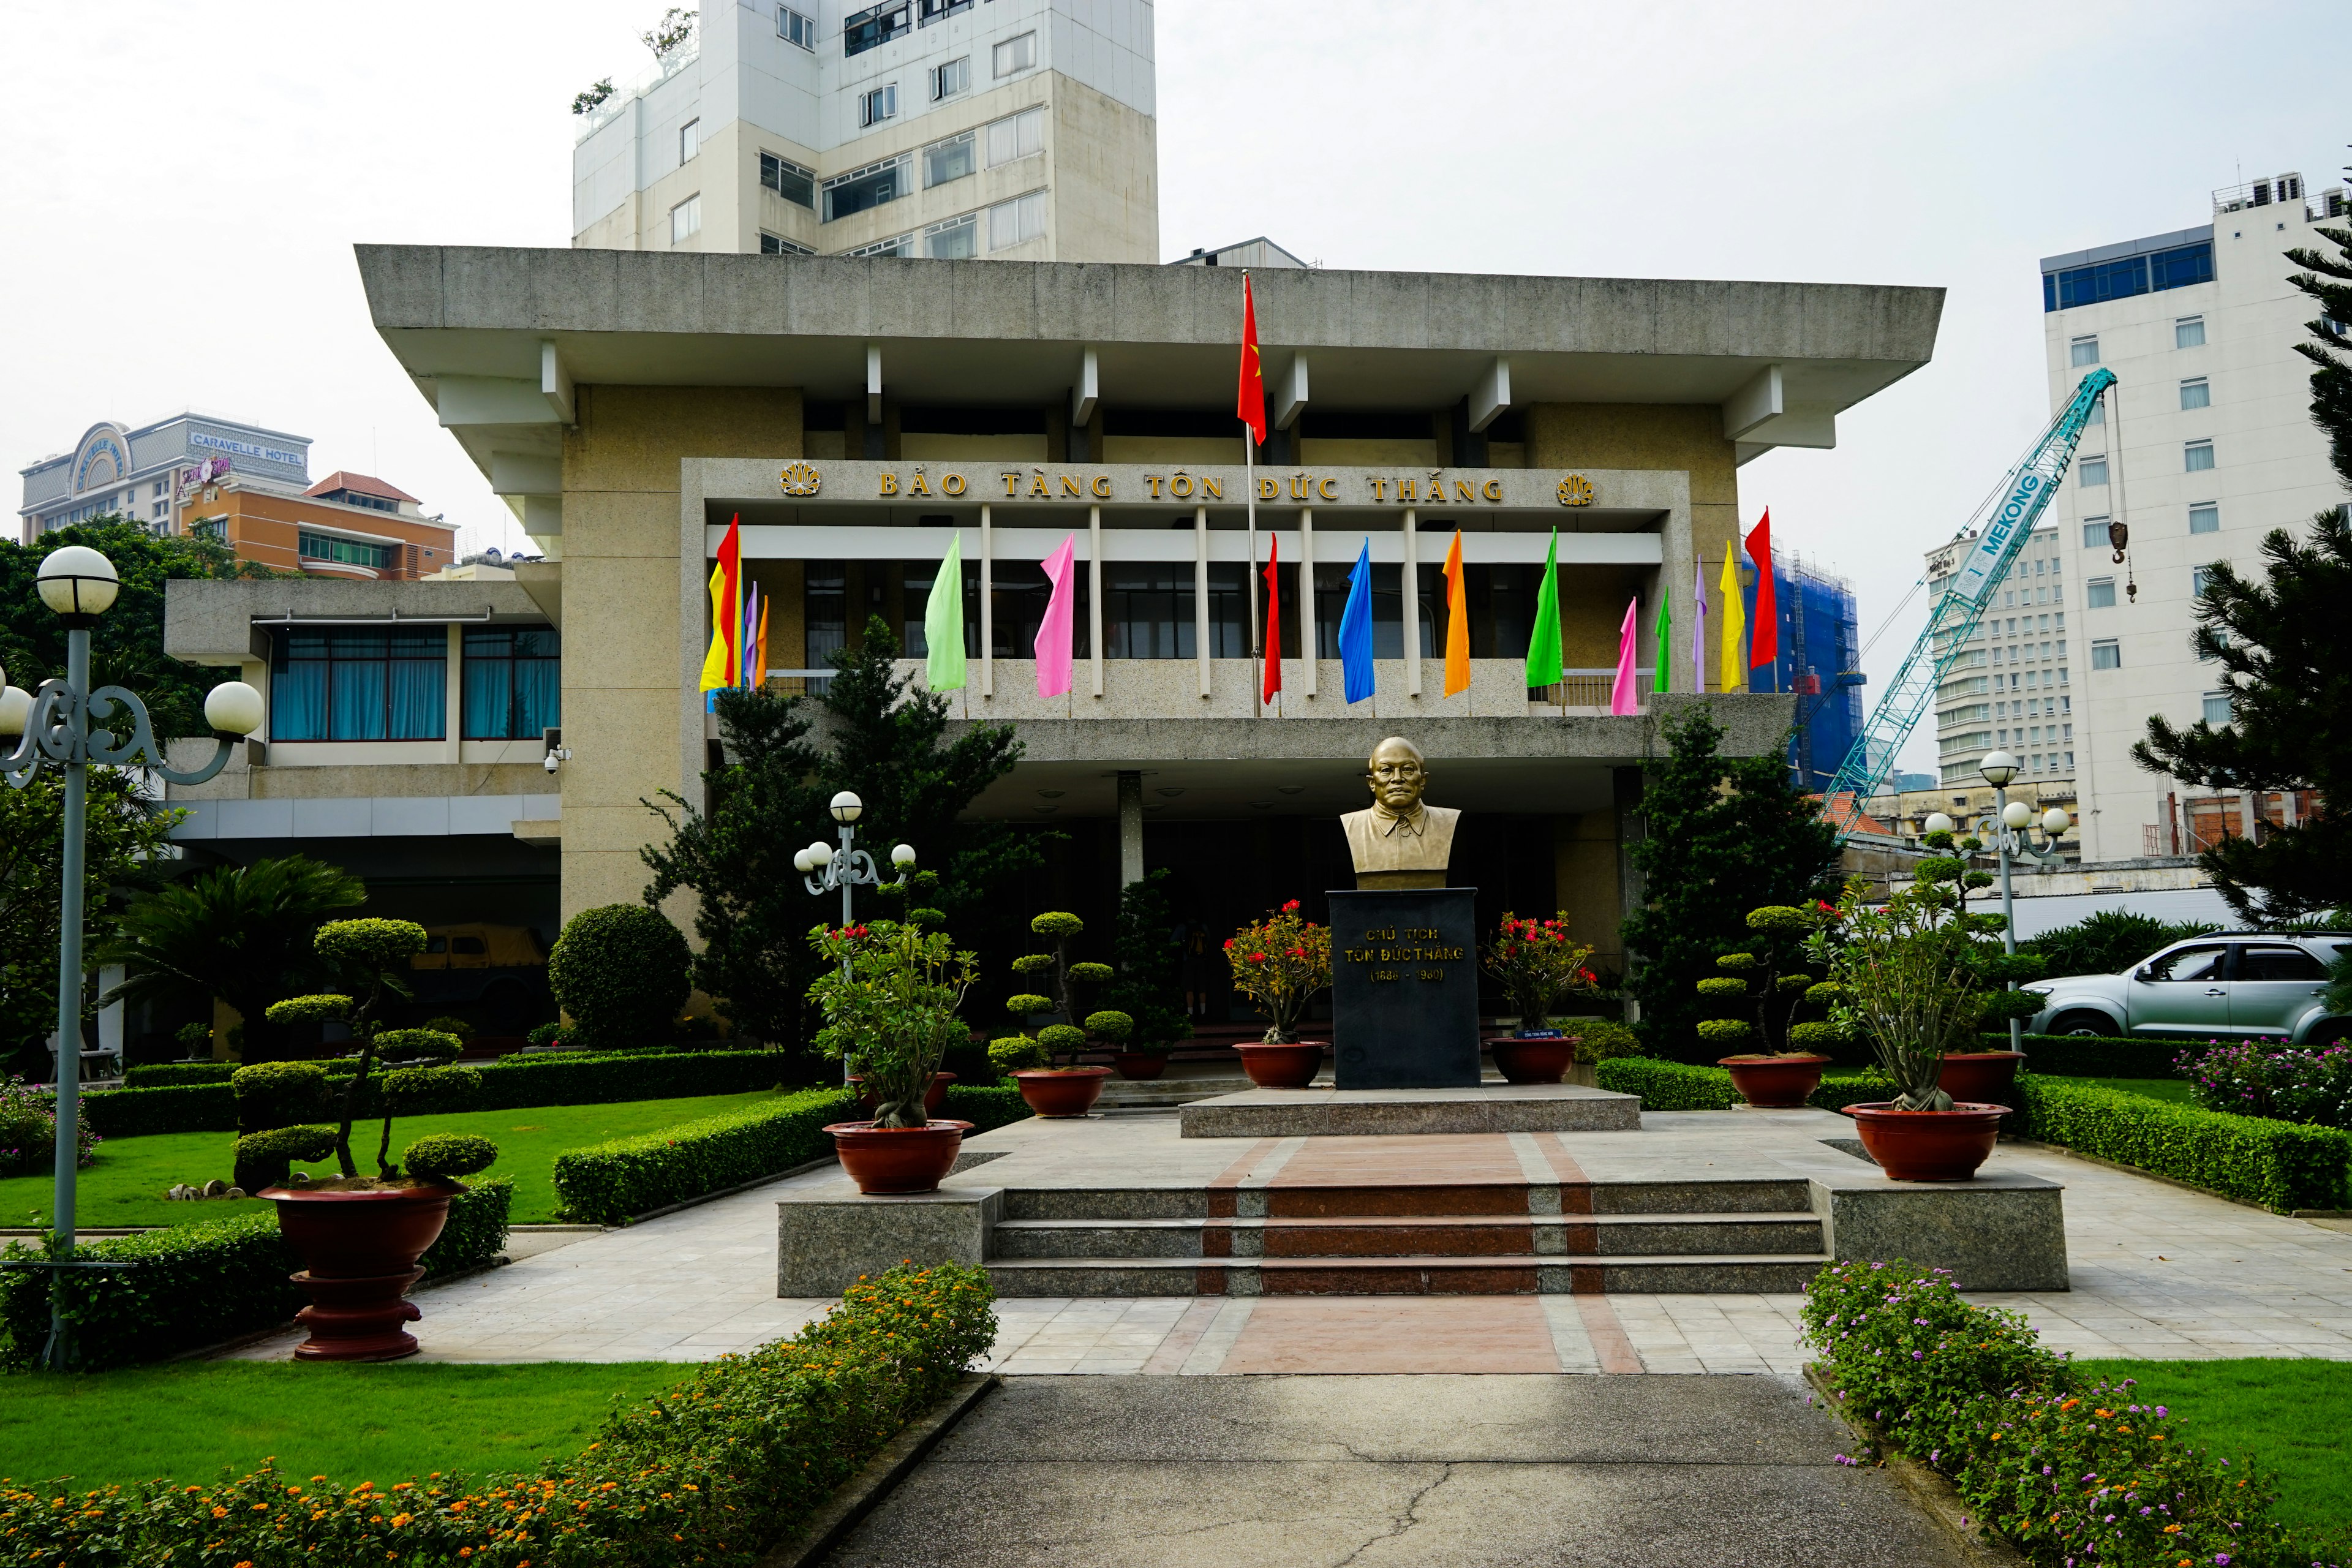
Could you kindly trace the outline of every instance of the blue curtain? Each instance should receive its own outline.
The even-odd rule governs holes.
[[[269,698],[272,739],[293,742],[324,740],[327,734],[327,695],[329,666],[323,659],[279,660],[273,669]]]
[[[530,739],[560,723],[560,663],[554,658],[519,658],[514,665],[514,736]]]
[[[385,739],[385,700],[387,664],[381,658],[353,660],[339,659],[331,664],[328,739],[335,741],[370,741]]]
[[[510,715],[510,662],[505,658],[475,657],[469,648],[463,668],[464,736],[467,739],[507,739]]]
[[[445,735],[446,682],[446,656],[441,658],[394,658],[389,663],[389,738],[395,740],[440,740]]]

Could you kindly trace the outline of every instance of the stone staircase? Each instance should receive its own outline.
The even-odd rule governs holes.
[[[1678,1181],[1360,1183],[1246,1187],[1008,1188],[990,1236],[988,1270],[1003,1296],[1092,1296],[1313,1294],[1755,1293],[1799,1291],[1828,1259],[1805,1180],[1754,1178]]]

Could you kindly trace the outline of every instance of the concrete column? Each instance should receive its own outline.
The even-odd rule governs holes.
[[[1142,879],[1144,873],[1142,774],[1139,771],[1122,771],[1117,773],[1117,784],[1119,832],[1121,891],[1127,886]]]
[[[1417,700],[1422,696],[1422,671],[1420,605],[1418,599],[1417,509],[1407,507],[1402,520],[1402,574],[1403,654],[1408,696]]]
[[[461,763],[463,726],[462,706],[463,691],[462,658],[463,628],[454,622],[446,627],[446,665],[444,761],[452,763]]]
[[[1089,534],[1088,577],[1090,595],[1089,626],[1092,675],[1092,697],[1101,699],[1104,695],[1104,644],[1101,510],[1097,505],[1089,507]]]
[[[979,666],[981,694],[984,699],[992,698],[992,531],[991,505],[982,502],[980,513],[980,628]]]
[[[1208,524],[1205,506],[1196,506],[1194,518],[1196,546],[1195,574],[1195,621],[1199,696],[1206,700],[1213,693],[1209,628],[1209,607],[1210,602]]]
[[[1315,557],[1312,508],[1302,508],[1299,514],[1298,608],[1302,652],[1305,697],[1316,697],[1318,637],[1314,577]]]

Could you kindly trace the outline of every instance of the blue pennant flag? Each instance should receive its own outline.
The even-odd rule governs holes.
[[[1349,576],[1349,586],[1340,622],[1339,642],[1342,662],[1346,700],[1350,705],[1374,696],[1375,688],[1370,569],[1368,536]]]

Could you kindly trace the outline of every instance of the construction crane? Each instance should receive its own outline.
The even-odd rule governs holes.
[[[2074,395],[1960,535],[1974,542],[1929,610],[1927,625],[1874,708],[1824,795],[1825,816],[1844,839],[1863,817],[1863,803],[1880,784],[1903,743],[1929,708],[1948,671],[1958,658],[2008,570],[2053,497],[2098,401],[2117,378],[2103,366],[2084,376]]]

